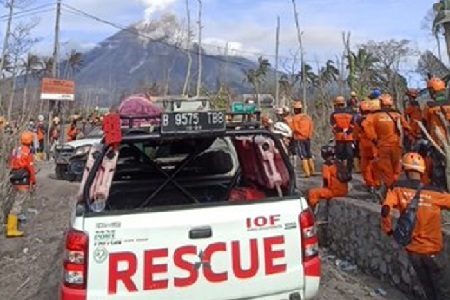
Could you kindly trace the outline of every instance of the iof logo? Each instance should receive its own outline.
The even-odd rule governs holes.
[[[95,261],[100,264],[104,262],[106,259],[108,255],[108,251],[103,247],[98,247],[100,248],[96,248],[93,254],[94,258]]]

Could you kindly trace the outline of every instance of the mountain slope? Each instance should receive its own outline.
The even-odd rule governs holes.
[[[102,88],[109,90],[120,90],[133,88],[141,81],[151,83],[156,82],[160,84],[164,84],[169,81],[170,93],[181,93],[186,74],[188,58],[187,51],[182,48],[179,41],[176,45],[176,33],[172,28],[177,28],[175,24],[170,28],[167,20],[162,20],[149,25],[139,23],[120,31],[99,44],[96,48],[83,54],[83,65],[75,77],[79,87]],[[203,58],[203,72],[202,76],[204,85],[208,90],[217,90],[219,82],[226,82],[233,88],[241,92],[247,92],[251,89],[244,81],[244,75],[241,69],[256,68],[256,63],[246,58],[233,56],[228,57],[217,55],[211,55],[204,53]],[[198,61],[196,54],[199,46],[195,45],[190,50],[193,59],[191,73],[191,91],[195,91],[195,84],[197,80]],[[166,80],[170,69],[170,80]],[[151,39],[145,38],[150,35]]]

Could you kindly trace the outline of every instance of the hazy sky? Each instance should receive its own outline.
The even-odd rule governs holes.
[[[433,2],[418,0],[297,0],[300,21],[304,35],[304,43],[306,51],[306,59],[313,64],[322,63],[343,51],[341,31],[351,31],[353,44],[369,40],[381,40],[395,38],[403,38],[411,40],[413,45],[420,50],[428,49],[436,52],[435,40],[421,26],[422,20]],[[220,51],[227,41],[235,53],[257,58],[260,53],[271,59],[274,57],[276,16],[281,16],[281,43],[280,47],[281,61],[286,60],[298,47],[291,0],[203,0],[203,36],[205,44],[217,46]],[[117,24],[123,26],[148,18],[153,18],[165,11],[175,12],[181,18],[185,18],[185,0],[62,0],[68,5]],[[64,7],[61,24],[61,38],[63,54],[73,48],[86,49],[93,47],[95,43],[116,32],[118,29],[69,11]],[[42,42],[35,47],[35,51],[44,52],[51,51],[54,21],[53,1],[45,0],[25,0],[33,3],[24,9],[41,8],[21,15],[16,22],[26,21],[33,17],[39,17],[41,21],[36,31],[36,35],[43,38]],[[194,22],[197,18],[198,0],[189,0],[191,8],[191,17]],[[413,71],[416,58],[412,57],[404,67],[405,71]],[[2,37],[4,31],[6,10],[3,9],[1,24]]]

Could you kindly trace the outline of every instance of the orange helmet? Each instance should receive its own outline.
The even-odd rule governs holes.
[[[407,153],[403,156],[402,163],[403,167],[405,171],[414,171],[418,172],[422,174],[425,172],[425,162],[421,155],[417,153],[409,152],[411,153]]]
[[[345,97],[341,96],[337,96],[334,100],[334,105],[345,105],[346,103]]]
[[[22,145],[27,145],[27,146],[32,144],[34,139],[33,133],[29,131],[24,131],[21,135],[20,140]]]
[[[389,94],[382,94],[380,97],[380,101],[382,106],[393,106],[393,99],[391,95]]]
[[[300,101],[294,101],[293,106],[294,109],[302,109],[302,102]]]
[[[419,91],[416,89],[408,89],[408,90],[405,94],[405,95],[415,99],[416,98],[419,96]]]
[[[434,77],[427,81],[427,88],[433,91],[434,92],[438,92],[443,91],[446,89],[446,85],[444,81],[438,78]]]

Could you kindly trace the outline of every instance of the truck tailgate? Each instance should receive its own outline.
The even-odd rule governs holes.
[[[180,210],[85,217],[84,229],[89,235],[89,255],[87,281],[87,300],[114,299],[159,299],[193,299],[197,300],[230,299],[237,299],[275,294],[303,288],[303,272],[300,234],[298,216],[301,210],[301,202],[297,199],[270,202],[261,202],[257,204],[229,205]]]

